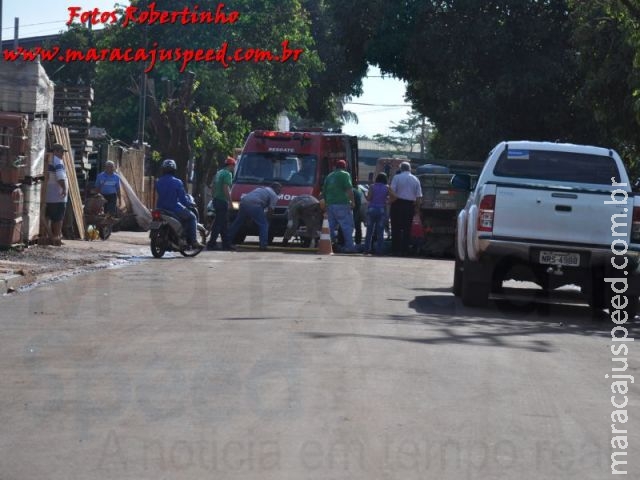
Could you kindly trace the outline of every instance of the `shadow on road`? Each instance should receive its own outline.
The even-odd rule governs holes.
[[[459,298],[453,296],[448,288],[420,289],[435,292],[435,295],[421,295],[408,302],[408,306],[416,314],[381,316],[377,318],[395,324],[420,325],[428,328],[428,335],[421,329],[418,336],[404,336],[335,332],[306,332],[307,337],[318,339],[353,337],[408,342],[429,345],[443,345],[450,344],[478,346],[500,347],[547,353],[555,351],[554,343],[544,338],[548,336],[571,335],[610,338],[612,325],[604,311],[600,318],[593,318],[591,310],[588,306],[578,304],[582,301],[579,291],[555,291],[548,295],[539,290],[507,289],[499,296],[494,297],[486,308],[471,308],[463,306]]]

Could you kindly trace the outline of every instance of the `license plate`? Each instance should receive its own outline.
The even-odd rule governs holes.
[[[567,266],[576,266],[576,267],[580,265],[580,255],[576,253],[558,252],[550,251],[540,251],[539,256],[539,260],[540,264],[558,265]]]
[[[432,207],[437,208],[448,209],[452,209],[456,208],[457,205],[455,201],[443,200],[435,200]]]
[[[157,221],[152,221],[150,225],[150,228],[151,230],[160,228],[163,222]]]

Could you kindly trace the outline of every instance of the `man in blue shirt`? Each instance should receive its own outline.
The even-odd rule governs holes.
[[[275,182],[267,187],[259,187],[243,196],[241,199],[238,213],[229,231],[229,238],[233,241],[239,230],[245,223],[249,219],[253,220],[258,226],[259,234],[259,250],[267,250],[269,221],[268,220],[274,209],[281,191],[281,183]],[[236,249],[232,246],[231,250]]]
[[[117,213],[117,204],[121,201],[120,190],[120,177],[115,171],[115,166],[114,162],[109,160],[105,164],[105,171],[100,173],[96,178],[95,187],[98,193],[104,196],[106,201],[104,208],[105,213],[110,214],[115,216]]]
[[[163,175],[156,181],[157,201],[157,208],[167,210],[173,212],[181,221],[186,230],[187,240],[193,248],[203,248],[204,246],[198,242],[196,235],[197,220],[195,215],[185,207],[189,204],[185,191],[183,182],[174,175],[177,169],[175,161],[171,159],[165,159],[162,164],[162,169]]]

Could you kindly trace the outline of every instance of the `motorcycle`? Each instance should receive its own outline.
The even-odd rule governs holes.
[[[176,251],[186,257],[194,257],[202,251],[204,247],[192,248],[188,243],[185,230],[180,220],[170,211],[155,208],[152,212],[152,221],[150,227],[150,247],[153,257],[160,258],[168,251]],[[199,217],[195,202],[191,195],[186,196],[191,203],[186,207],[195,215],[197,220],[196,231],[199,241],[202,245],[206,245],[207,231],[199,221]]]

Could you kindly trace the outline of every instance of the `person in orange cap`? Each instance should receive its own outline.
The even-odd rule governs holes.
[[[220,234],[222,241],[222,250],[231,250],[231,240],[228,234],[228,213],[231,202],[231,189],[233,172],[237,161],[232,157],[227,157],[224,164],[224,168],[220,169],[215,176],[212,187],[213,192],[213,205],[215,213],[215,218],[210,237],[207,244],[207,250],[217,250],[217,238]]]
[[[340,159],[336,162],[334,171],[327,176],[323,185],[322,194],[326,204],[327,214],[332,243],[336,243],[337,237],[336,233],[339,225],[344,236],[344,249],[341,251],[352,253],[357,251],[353,238],[354,225],[352,208],[354,204],[354,195],[351,176],[346,170],[347,165],[345,160]]]

